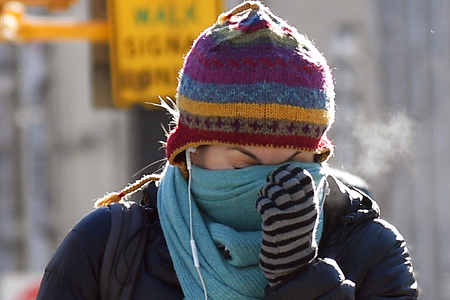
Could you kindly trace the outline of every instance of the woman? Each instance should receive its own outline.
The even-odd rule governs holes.
[[[259,2],[248,1],[219,16],[218,21],[199,36],[187,56],[179,80],[174,128],[169,134],[166,145],[168,163],[162,175],[148,176],[119,193],[111,195],[97,202],[98,208],[80,221],[62,243],[46,269],[37,299],[371,299],[416,299],[418,293],[410,259],[404,240],[394,227],[381,219],[376,203],[361,191],[349,188],[333,177],[325,162],[333,153],[333,146],[326,133],[334,122],[334,87],[330,69],[322,55],[309,40]],[[141,205],[109,204],[120,200],[153,179],[145,189]],[[117,222],[114,211],[118,208],[122,213]]]

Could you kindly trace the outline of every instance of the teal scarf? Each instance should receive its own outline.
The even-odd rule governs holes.
[[[267,283],[263,273],[258,264],[262,238],[261,229],[261,217],[255,208],[255,202],[258,197],[257,193],[264,183],[268,174],[281,165],[275,165],[267,166],[259,165],[237,170],[206,170],[193,166],[191,187],[192,201],[193,234],[197,245],[201,274],[204,280],[209,299],[237,300],[242,299],[264,299],[264,288]],[[186,299],[193,300],[202,299],[204,294],[200,278],[194,265],[190,245],[188,186],[187,182],[178,168],[169,165],[161,182],[158,193],[158,209],[162,227],[178,278],[182,287]],[[316,182],[320,183],[323,177],[321,165],[313,164],[295,163],[311,172]],[[226,259],[221,252],[217,250],[217,245],[224,245],[229,252],[231,259]]]
[[[263,185],[267,183],[266,178],[272,171],[285,164],[275,165],[257,165],[245,168],[233,170],[216,170],[212,171],[194,166],[192,168],[192,176],[191,191],[197,205],[203,213],[213,221],[230,227],[238,231],[250,231],[261,230],[261,216],[255,208],[255,204],[258,197],[258,192]],[[317,187],[323,176],[321,173],[322,168],[320,164],[312,163],[290,162],[310,171],[313,176]]]

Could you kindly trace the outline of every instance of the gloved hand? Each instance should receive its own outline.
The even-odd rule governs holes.
[[[260,256],[260,265],[272,288],[298,269],[311,263],[317,257],[317,244],[315,236],[318,222],[318,201],[315,195],[315,184],[309,172],[293,164],[289,164],[281,167],[271,173],[267,179],[268,183],[259,190],[259,198],[256,203],[256,207],[262,216],[263,241]]]

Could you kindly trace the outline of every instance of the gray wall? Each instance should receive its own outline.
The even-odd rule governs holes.
[[[109,109],[95,109],[92,104],[90,46],[88,42],[56,42],[47,43],[0,44],[0,84],[2,88],[1,103],[0,165],[2,174],[0,178],[1,223],[0,240],[0,276],[9,271],[42,271],[61,240],[79,219],[93,209],[93,200],[104,195],[108,191],[120,190],[131,180],[129,163],[131,150],[128,137],[128,112]],[[57,15],[59,17],[69,17],[83,20],[88,18],[88,1],[81,1],[68,11]],[[43,10],[32,10],[31,14],[44,14]]]
[[[88,42],[56,42],[49,45],[48,55],[50,92],[48,102],[51,143],[51,209],[53,224],[56,231],[54,236],[63,237],[74,224],[85,214],[93,209],[93,200],[104,195],[105,193],[122,189],[130,180],[132,170],[129,168],[130,154],[131,149],[128,138],[128,112],[111,109],[97,109],[93,106],[92,93],[93,95],[90,46]],[[69,15],[81,19],[88,19],[88,1],[81,1],[68,12],[61,16]]]

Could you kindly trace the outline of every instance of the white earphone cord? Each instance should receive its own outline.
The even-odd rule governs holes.
[[[191,175],[192,165],[191,158],[190,156],[191,152],[195,152],[195,148],[191,147],[186,150],[186,161],[188,172],[188,200],[189,204],[190,238],[190,243],[192,254],[194,265],[197,270],[204,292],[205,300],[208,300],[207,292],[205,283],[201,273],[200,266],[196,244],[194,239],[193,230],[193,223],[192,204],[191,191],[191,187],[192,173]]]

